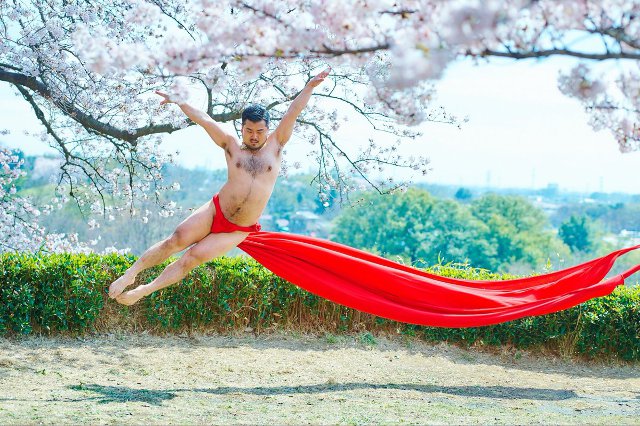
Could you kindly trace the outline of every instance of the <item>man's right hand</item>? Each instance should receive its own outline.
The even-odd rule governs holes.
[[[169,95],[160,91],[156,90],[155,93],[163,97],[165,99],[160,102],[160,105],[162,105],[170,103],[176,103],[175,101],[171,100]]]

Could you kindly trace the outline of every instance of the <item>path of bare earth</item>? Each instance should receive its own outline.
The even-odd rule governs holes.
[[[543,423],[640,424],[640,365],[622,365],[547,357],[509,350],[492,353],[442,344],[433,345],[419,340],[379,337],[374,344],[363,341],[359,336],[310,335],[288,332],[279,332],[271,334],[201,335],[163,337],[146,334],[103,334],[83,338],[55,337],[0,338],[0,424],[7,424],[311,424],[441,424],[480,423],[503,424]]]

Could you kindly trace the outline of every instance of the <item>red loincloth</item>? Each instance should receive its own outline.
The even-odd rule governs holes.
[[[629,276],[640,269],[640,264],[624,273],[602,281],[620,255],[639,248],[640,245],[623,249],[570,268],[537,276],[503,281],[476,281],[442,277],[396,263],[360,250],[329,241],[295,234],[271,232],[257,232],[249,235],[238,247],[278,276],[318,296],[355,309],[400,322],[439,327],[463,327],[482,326],[504,322],[527,316],[543,315],[569,308],[593,298],[608,295]]]

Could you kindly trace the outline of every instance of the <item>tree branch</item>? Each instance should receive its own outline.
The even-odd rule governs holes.
[[[574,51],[566,49],[552,49],[536,51],[524,51],[518,52],[516,51],[504,52],[486,49],[478,55],[467,53],[470,56],[487,56],[506,57],[516,59],[521,59],[543,57],[548,57],[554,55],[570,56],[579,58],[596,60],[619,59],[627,59],[636,60],[640,59],[640,54],[625,52],[616,53],[610,52],[602,54],[588,53]]]
[[[104,136],[110,136],[125,141],[130,142],[134,147],[136,144],[136,140],[144,136],[160,133],[171,133],[181,128],[170,124],[150,125],[138,128],[131,131],[120,129],[114,126],[100,121],[94,117],[78,109],[73,103],[59,99],[55,99],[48,87],[43,83],[33,77],[0,69],[0,81],[5,81],[20,86],[26,87],[37,93],[41,96],[51,101],[65,111],[66,115],[82,125],[87,129]],[[220,122],[224,122],[240,118],[241,114],[238,112],[232,112],[210,115],[214,120]],[[186,120],[189,126],[196,124],[190,120]]]

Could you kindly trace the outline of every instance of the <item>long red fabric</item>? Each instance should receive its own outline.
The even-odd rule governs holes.
[[[602,282],[618,257],[640,247],[639,245],[615,251],[605,256],[562,270],[532,277],[495,281],[479,281],[449,278],[432,274],[379,257],[338,243],[302,235],[274,232],[257,232],[250,235],[238,246],[276,275],[314,294],[340,304],[378,316],[402,322],[436,327],[461,327],[484,326],[508,321],[527,316],[543,315],[569,308],[593,298],[608,295],[630,275],[640,270],[640,265]]]

